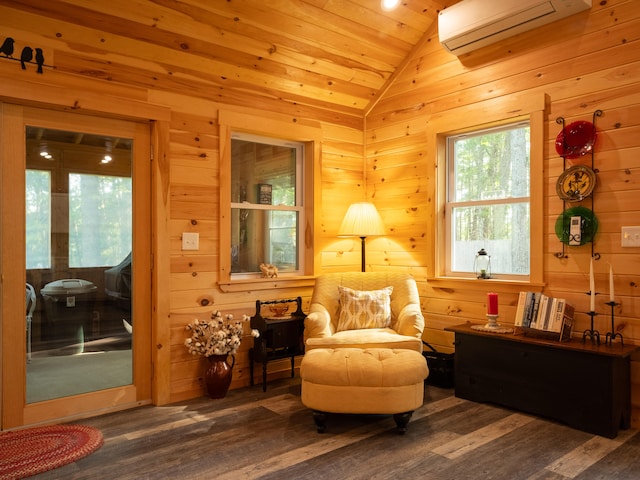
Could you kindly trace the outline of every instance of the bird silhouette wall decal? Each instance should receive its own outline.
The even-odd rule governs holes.
[[[21,68],[26,71],[26,68],[25,63],[26,63],[30,62],[33,58],[33,50],[30,46],[25,46],[22,51],[21,54],[20,60],[21,64]]]
[[[34,60],[34,49],[29,46],[24,46],[21,51],[20,58],[14,58],[13,55],[16,48],[16,43],[13,37],[6,37],[3,41],[0,47],[0,59],[7,59],[21,62],[20,63],[22,70],[27,70],[27,63],[33,63],[37,64],[37,68],[36,72],[39,74],[43,74],[43,67],[49,66],[45,64],[45,57],[42,48],[35,48],[35,63]]]
[[[7,57],[11,59],[14,51],[14,39],[10,37],[6,37],[0,49],[0,53],[4,54]]]
[[[37,73],[42,74],[43,72],[44,57],[43,52],[41,48],[37,48],[35,49],[36,53],[35,58],[37,65]]]

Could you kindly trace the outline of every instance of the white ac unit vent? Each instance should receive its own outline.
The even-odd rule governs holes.
[[[462,54],[574,14],[591,8],[593,0],[463,0],[439,12],[438,20],[439,38],[440,42],[447,50],[456,55]]]

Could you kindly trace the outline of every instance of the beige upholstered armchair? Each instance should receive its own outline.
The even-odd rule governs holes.
[[[304,335],[306,351],[321,348],[375,348],[406,349],[422,352],[422,335],[424,327],[424,319],[421,311],[418,292],[415,280],[409,274],[388,272],[348,272],[321,275],[317,279],[305,323]],[[385,299],[390,310],[390,316],[377,315],[384,306]]]

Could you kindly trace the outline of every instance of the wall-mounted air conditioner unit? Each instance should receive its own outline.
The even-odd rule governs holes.
[[[592,0],[464,0],[441,11],[438,18],[439,38],[440,42],[444,47],[455,55],[459,55],[512,36],[591,8]]]

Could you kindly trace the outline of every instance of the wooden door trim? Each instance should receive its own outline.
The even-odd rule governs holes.
[[[31,404],[26,404],[26,343],[15,339],[24,338],[24,321],[2,321],[2,424],[0,428],[5,429],[74,417],[94,415],[111,409],[115,410],[151,402],[151,282],[152,248],[151,241],[150,124],[96,117],[89,122],[86,116],[80,118],[75,114],[15,105],[4,104],[5,125],[11,125],[3,132],[2,153],[2,191],[0,199],[2,207],[2,245],[17,245],[18,248],[2,249],[2,282],[0,295],[2,319],[24,318],[24,296],[23,285],[26,280],[24,242],[25,182],[24,178],[25,164],[24,125],[33,124],[50,128],[135,137],[133,157],[134,205],[134,221],[133,248],[137,272],[148,272],[148,275],[134,274],[133,310],[135,319],[133,384],[96,392]]]

